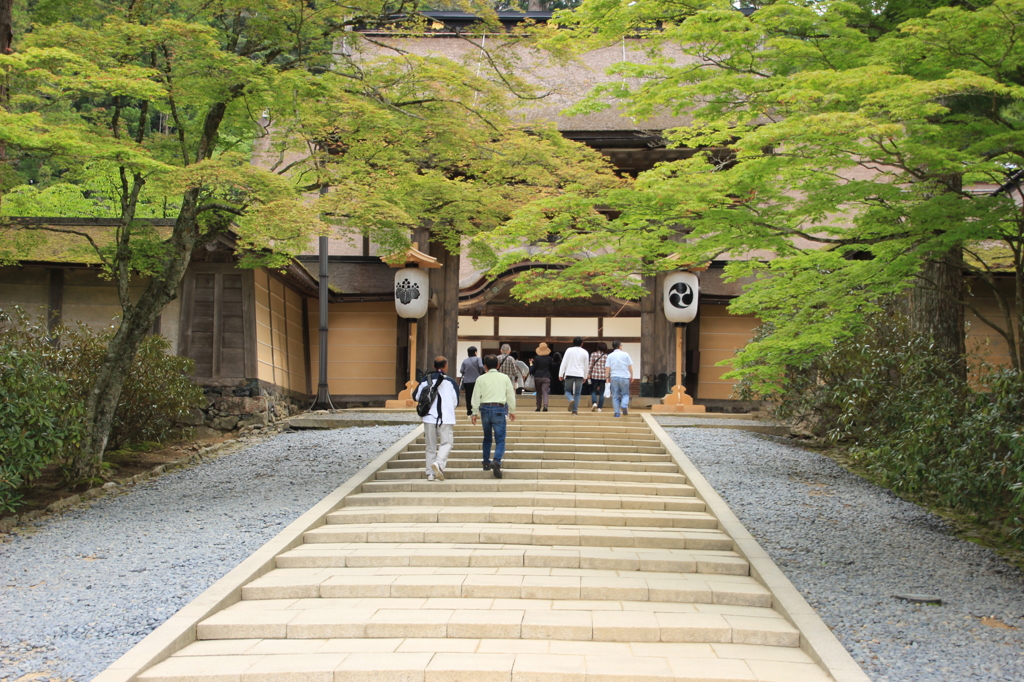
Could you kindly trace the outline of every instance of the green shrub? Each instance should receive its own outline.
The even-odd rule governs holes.
[[[9,509],[16,502],[14,490],[29,482],[48,464],[63,461],[79,443],[83,429],[84,399],[89,388],[94,368],[99,365],[113,329],[95,331],[82,325],[54,329],[55,340],[51,340],[38,319],[15,307],[10,313],[0,312],[0,467],[0,508]],[[125,380],[108,441],[108,450],[115,450],[146,442],[160,442],[177,435],[180,421],[190,410],[204,406],[203,390],[190,380],[193,364],[191,360],[167,354],[169,343],[162,336],[150,336],[143,341]]]
[[[163,336],[146,337],[139,349],[125,382],[116,412],[108,446],[112,448],[144,444],[148,440],[152,446],[170,438],[179,430],[181,421],[190,411],[205,406],[203,390],[189,379],[195,366],[193,360],[167,354],[170,344]]]
[[[867,332],[844,342],[806,365],[788,367],[782,387],[775,394],[745,395],[771,401],[776,417],[795,424],[827,443],[847,445],[856,462],[895,492],[931,497],[937,504],[970,514],[1005,533],[1021,535],[1024,521],[1024,376],[1017,370],[985,368],[975,386],[960,381],[957,365],[962,359],[944,355],[922,340],[912,338],[896,312],[875,315]]]
[[[20,318],[21,325],[0,310],[0,511],[13,511],[22,496],[19,490],[39,476],[46,466],[62,459],[79,444],[82,434],[82,406],[66,378],[48,369],[60,351],[47,343],[40,334],[46,332]]]

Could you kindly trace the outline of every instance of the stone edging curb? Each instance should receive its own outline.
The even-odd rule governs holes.
[[[735,515],[727,504],[651,414],[641,414],[644,420],[662,443],[695,489],[697,497],[703,500],[713,515],[717,518],[722,529],[733,538],[736,551],[749,562],[752,576],[770,590],[773,596],[773,605],[800,633],[800,648],[822,667],[838,682],[871,682],[869,678],[804,598]]]
[[[200,450],[187,456],[161,464],[148,471],[144,471],[130,477],[113,480],[105,484],[53,502],[45,508],[0,519],[0,533],[9,533],[17,527],[36,520],[50,514],[57,513],[82,502],[97,498],[109,493],[121,492],[125,487],[139,483],[191,464],[197,464],[213,457],[229,453],[220,452],[239,443],[232,439]],[[112,482],[117,485],[108,488]]]
[[[340,507],[344,498],[359,489],[376,472],[423,433],[423,424],[417,424],[411,432],[397,441],[393,445],[284,529],[152,632],[95,678],[91,682],[134,682],[139,674],[196,640],[198,623],[215,612],[241,600],[242,586],[272,570],[278,555],[301,544],[305,532],[324,524],[327,514]]]

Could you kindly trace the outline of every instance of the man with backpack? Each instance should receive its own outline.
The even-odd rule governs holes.
[[[453,428],[456,422],[456,408],[459,403],[459,390],[454,380],[444,374],[448,363],[446,357],[438,356],[434,361],[435,371],[425,376],[413,393],[413,399],[418,400],[417,413],[423,418],[426,456],[425,468],[428,481],[445,480],[444,472],[453,444]]]

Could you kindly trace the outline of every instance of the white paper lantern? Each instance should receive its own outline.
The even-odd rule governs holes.
[[[398,270],[395,275],[395,304],[398,315],[404,318],[419,319],[427,313],[429,296],[428,274],[426,270],[418,268],[404,268]]]
[[[696,316],[698,305],[699,286],[696,274],[689,272],[675,272],[666,276],[664,284],[664,310],[666,318],[672,323],[688,323],[693,321]]]

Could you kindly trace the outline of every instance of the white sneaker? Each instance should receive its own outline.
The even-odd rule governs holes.
[[[433,479],[435,476],[437,480],[444,481],[445,477],[443,471],[438,464],[435,462],[430,465],[434,473],[435,474],[429,478]]]
[[[427,477],[428,482],[429,481],[433,481],[435,480],[435,476],[433,474],[429,474]]]
[[[601,408],[597,408],[596,410],[597,412],[601,412],[604,410]]]
[[[594,412],[595,412],[599,411],[596,405],[592,405],[591,411]]]

